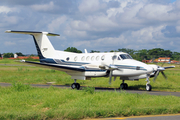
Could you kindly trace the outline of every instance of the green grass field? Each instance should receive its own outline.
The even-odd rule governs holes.
[[[20,119],[24,120],[29,119],[80,119],[87,118],[106,117],[127,116],[131,116],[155,114],[161,114],[180,113],[180,98],[173,96],[156,96],[145,94],[132,94],[124,92],[95,92],[93,87],[109,87],[118,88],[121,82],[123,82],[119,80],[113,81],[110,86],[108,82],[109,78],[94,78],[90,81],[86,81],[78,80],[79,83],[84,86],[90,86],[81,90],[61,89],[52,87],[48,88],[34,88],[29,85],[24,85],[24,83],[36,83],[45,84],[48,82],[57,82],[54,84],[70,85],[74,82],[69,75],[63,72],[42,68],[30,66],[21,66],[22,64],[15,62],[11,60],[0,60],[0,82],[12,83],[14,85],[11,87],[0,87],[0,119]],[[160,73],[155,83],[151,80],[152,90],[167,91],[180,91],[180,84],[179,80],[180,72],[180,66],[176,64],[176,68],[170,70],[166,70],[165,73],[168,77],[167,82]],[[146,81],[143,79],[139,81],[126,81],[128,84],[130,89],[138,89],[145,90]]]
[[[12,87],[6,88],[0,87],[0,118],[1,120],[6,119],[20,119],[24,120],[31,119],[72,119],[70,120],[88,118],[105,117],[128,116],[134,116],[154,114],[171,114],[180,112],[180,98],[173,96],[154,96],[146,94],[132,94],[124,92],[95,92],[93,88],[87,88],[83,90],[60,89],[52,87],[48,88],[33,88],[28,85],[24,85],[21,83],[16,83]]]
[[[11,83],[15,82],[28,83],[36,83],[45,84],[48,82],[55,82],[55,84],[68,85],[70,85],[75,81],[70,78],[72,77],[68,75],[64,72],[47,69],[38,67],[30,66],[19,66],[21,65],[25,65],[20,63],[15,62],[12,60],[0,60],[0,82],[4,82]],[[176,68],[168,69],[165,72],[168,78],[166,81],[161,74],[157,77],[156,82],[153,82],[153,78],[149,79],[151,80],[152,90],[165,91],[180,91],[180,84],[179,80],[180,76],[180,65],[176,65]],[[109,85],[109,78],[102,77],[100,78],[92,78],[92,80],[87,80],[85,81],[81,80],[77,80],[82,86],[99,87],[104,87],[119,88],[120,85],[122,81],[117,78],[116,81],[112,81],[112,85]],[[136,89],[145,90],[145,87],[146,83],[145,79],[141,79],[138,81],[126,81],[124,82],[128,83],[129,89]],[[163,66],[168,66],[171,64],[166,64]]]

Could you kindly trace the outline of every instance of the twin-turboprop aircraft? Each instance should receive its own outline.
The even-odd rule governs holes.
[[[32,35],[34,40],[38,55],[40,59],[40,63],[36,62],[32,62],[23,60],[23,62],[35,65],[36,66],[46,67],[48,68],[66,72],[67,74],[71,75],[71,78],[74,79],[74,83],[71,84],[72,89],[78,89],[80,88],[80,84],[76,82],[77,78],[79,80],[91,80],[91,78],[96,77],[109,77],[109,83],[110,85],[113,76],[115,81],[118,76],[121,81],[123,82],[119,85],[121,89],[127,89],[128,87],[127,83],[124,83],[125,80],[137,80],[141,79],[146,78],[147,83],[146,84],[146,89],[147,91],[151,91],[152,86],[151,88],[149,77],[154,77],[154,81],[159,74],[160,71],[165,78],[167,78],[166,77],[163,71],[168,68],[172,68],[175,66],[165,67],[161,67],[157,65],[148,65],[139,61],[135,60],[128,54],[123,52],[99,53],[87,53],[86,49],[84,53],[77,53],[67,52],[56,50],[54,48],[49,40],[47,36],[59,36],[61,35],[45,32],[20,31],[7,30],[6,33],[12,33],[27,34]]]

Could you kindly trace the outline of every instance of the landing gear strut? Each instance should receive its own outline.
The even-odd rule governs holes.
[[[127,89],[128,88],[128,84],[126,82],[125,84],[123,79],[122,81],[123,83],[120,84],[120,89]]]
[[[151,88],[150,81],[149,82],[150,75],[148,73],[147,76],[146,81],[147,81],[146,85],[146,89],[147,91],[151,91],[152,87]]]
[[[72,89],[75,89],[75,87],[78,91],[80,88],[80,84],[78,83],[76,83],[76,79],[74,79],[74,82],[71,86]]]

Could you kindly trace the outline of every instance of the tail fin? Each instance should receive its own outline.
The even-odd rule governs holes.
[[[40,59],[48,58],[52,58],[56,56],[54,47],[52,45],[47,36],[60,36],[59,34],[55,34],[46,32],[41,32],[25,31],[17,31],[7,30],[6,33],[13,33],[24,34],[28,34],[33,36],[34,40],[38,55]]]

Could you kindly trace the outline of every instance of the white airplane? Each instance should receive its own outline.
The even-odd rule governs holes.
[[[141,79],[146,78],[147,83],[146,84],[146,89],[147,91],[151,91],[152,86],[151,88],[149,77],[154,77],[154,81],[159,74],[160,71],[166,79],[167,78],[164,73],[163,71],[168,68],[172,68],[175,66],[165,67],[161,67],[157,65],[148,65],[139,61],[135,60],[128,54],[123,52],[97,53],[87,53],[86,49],[85,48],[85,53],[75,53],[56,50],[54,48],[49,40],[47,36],[61,36],[58,34],[56,34],[45,32],[20,31],[7,30],[6,33],[11,33],[28,34],[33,36],[38,55],[40,59],[40,63],[36,62],[32,62],[23,60],[23,62],[35,65],[36,66],[46,67],[52,69],[63,71],[70,75],[73,80],[74,78],[74,83],[71,85],[72,89],[78,89],[80,88],[80,84],[76,82],[77,78],[79,80],[91,80],[91,78],[96,77],[109,77],[109,84],[111,84],[111,80],[113,76],[114,77],[114,81],[118,76],[122,82],[119,87],[122,89],[127,89],[128,87],[127,83],[124,83],[125,80],[137,80]]]

